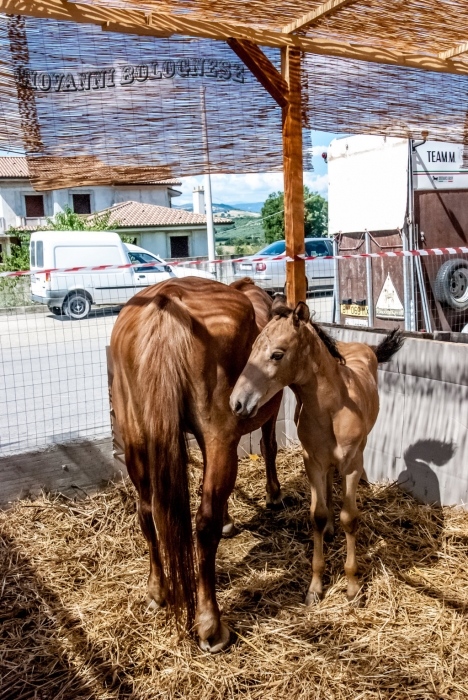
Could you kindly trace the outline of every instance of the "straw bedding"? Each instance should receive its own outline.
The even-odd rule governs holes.
[[[290,449],[279,453],[279,475],[289,498],[287,510],[271,513],[264,507],[264,470],[262,460],[242,459],[237,485],[231,501],[231,512],[241,530],[237,537],[221,542],[217,564],[219,603],[237,641],[228,651],[215,657],[204,655],[190,636],[178,639],[173,622],[164,612],[145,611],[144,597],[148,563],[147,547],[137,524],[133,489],[128,482],[113,485],[94,496],[74,501],[48,494],[33,502],[21,501],[0,515],[0,588],[1,594],[0,699],[169,698],[333,699],[402,698],[454,699],[468,697],[468,512],[455,508],[441,509],[420,505],[393,485],[359,486],[359,502],[362,509],[358,553],[365,586],[365,601],[361,608],[346,603],[343,571],[344,537],[340,527],[334,542],[327,546],[326,598],[314,609],[304,609],[303,600],[309,581],[312,548],[308,490],[298,450]],[[200,477],[195,453],[191,467],[194,505]]]

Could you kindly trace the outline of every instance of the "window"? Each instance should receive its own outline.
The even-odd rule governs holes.
[[[42,195],[25,195],[25,201],[26,217],[31,218],[37,218],[44,217],[44,201]]]
[[[285,251],[285,241],[281,240],[273,243],[268,246],[259,252],[258,255],[282,255]]]
[[[326,243],[322,241],[307,241],[305,245],[306,251],[307,256],[315,256],[319,257],[323,256],[327,256],[331,254],[329,249]]]
[[[37,267],[42,268],[44,267],[43,243],[43,241],[38,240],[36,243],[36,257]]]
[[[138,263],[152,263],[161,262],[159,259],[153,256],[146,253],[132,251],[128,251],[128,255],[130,260],[133,264]],[[153,267],[149,267],[135,268],[135,272],[165,272],[164,265],[161,265],[161,267],[157,266]]]
[[[91,198],[90,194],[73,194],[73,211],[78,214],[91,214]]]
[[[35,242],[33,241],[31,241],[30,246],[30,265],[31,267],[35,267],[36,264],[35,259]]]
[[[189,236],[177,236],[175,237],[170,237],[171,258],[178,258],[189,257]]]

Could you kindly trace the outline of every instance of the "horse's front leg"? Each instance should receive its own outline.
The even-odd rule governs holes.
[[[360,586],[357,574],[358,570],[356,555],[356,534],[359,518],[359,512],[356,502],[356,493],[358,484],[363,472],[363,452],[360,447],[357,453],[346,469],[342,471],[343,485],[343,503],[340,515],[340,520],[346,535],[347,547],[347,556],[344,568],[347,578],[347,597],[349,601],[353,600],[359,592]]]
[[[331,518],[327,495],[327,482],[328,472],[331,467],[327,461],[322,462],[314,459],[304,450],[304,462],[311,488],[311,515],[314,537],[314,546],[312,564],[312,580],[305,601],[306,606],[312,605],[323,597],[323,586],[322,579],[325,568],[325,562],[323,548],[325,530]]]
[[[205,469],[201,501],[196,518],[196,529],[199,570],[196,624],[201,649],[213,653],[221,651],[230,644],[230,631],[221,621],[215,590],[215,561],[217,549],[223,530],[223,518],[227,501],[233,489],[237,474],[237,444],[220,439],[209,443],[206,448]]]

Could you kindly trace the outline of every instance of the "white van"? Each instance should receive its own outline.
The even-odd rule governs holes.
[[[142,288],[172,277],[196,276],[214,279],[214,275],[203,271],[169,265],[161,258],[137,246],[123,243],[119,235],[115,232],[85,231],[41,231],[32,233],[30,243],[30,271],[53,268],[92,267],[103,265],[119,265],[154,262],[161,263],[156,267],[134,267],[120,270],[60,273],[37,273],[31,275],[31,299],[36,302],[46,304],[55,315],[67,314],[71,319],[83,319],[89,314],[92,305],[124,304]]]

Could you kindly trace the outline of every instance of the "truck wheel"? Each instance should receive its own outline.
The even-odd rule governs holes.
[[[61,306],[50,306],[48,307],[51,313],[57,316],[61,316],[64,315],[64,312]]]
[[[64,307],[66,315],[75,320],[80,320],[87,317],[91,309],[91,302],[84,292],[73,292],[65,302]]]
[[[435,281],[434,292],[437,300],[447,305],[456,310],[461,311],[468,308],[468,261],[461,259],[447,260],[440,268]]]

